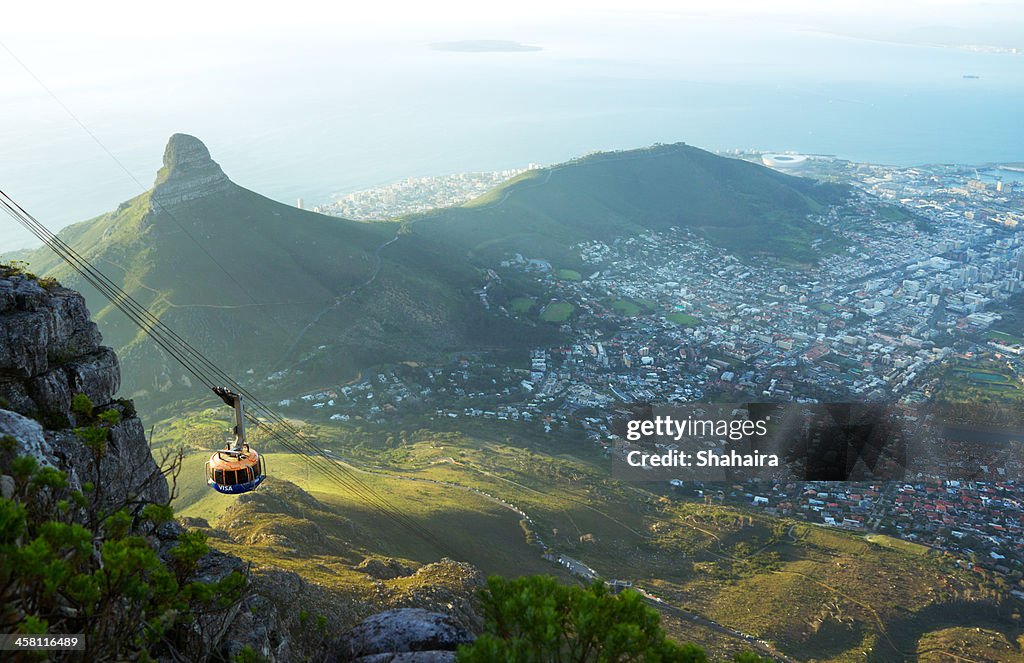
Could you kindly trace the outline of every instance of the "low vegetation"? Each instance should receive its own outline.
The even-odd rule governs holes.
[[[791,259],[798,263],[814,262],[821,252],[810,247],[815,240],[821,240],[821,251],[834,250],[842,245],[830,231],[806,218],[845,198],[848,188],[789,176],[744,161],[720,157],[691,146],[676,144],[623,152],[598,154],[546,169],[530,171],[465,206],[414,217],[411,231],[427,242],[438,241],[448,250],[457,245],[476,258],[487,258],[491,263],[515,252],[547,259],[558,264],[571,264],[578,257],[568,248],[582,238],[605,239],[673,226],[690,227],[714,243],[744,256],[763,255]]]
[[[463,421],[435,423],[436,429],[409,430],[355,426],[306,427],[303,434],[317,446],[327,448],[370,473],[362,475],[420,524],[445,531],[451,552],[442,553],[376,521],[355,496],[347,495],[305,467],[301,458],[279,453],[268,454],[273,477],[293,482],[314,497],[334,519],[308,509],[306,518],[326,533],[327,543],[308,547],[299,539],[283,545],[228,543],[226,549],[267,564],[280,563],[320,582],[347,586],[357,593],[366,582],[352,569],[366,555],[390,550],[413,568],[446,554],[510,578],[525,574],[558,574],[566,581],[565,569],[542,559],[538,538],[552,551],[583,560],[605,578],[626,578],[665,601],[663,627],[674,640],[698,642],[716,659],[750,648],[746,640],[672,612],[677,609],[711,619],[723,627],[765,640],[785,654],[800,660],[843,661],[864,660],[863,651],[878,651],[879,661],[903,660],[927,634],[945,627],[995,628],[1013,643],[1021,631],[992,613],[991,595],[973,575],[919,546],[886,537],[873,539],[763,515],[754,509],[671,496],[668,487],[621,484],[609,478],[607,460],[598,449],[567,433],[526,437],[510,424]],[[208,517],[214,531],[220,521],[215,500],[182,485],[182,495],[200,498],[180,508],[185,514]],[[491,498],[513,505],[531,518],[526,527],[521,517]],[[199,456],[193,462],[199,482]]]
[[[640,595],[630,590],[615,596],[601,583],[593,583],[589,587],[567,586],[549,577],[533,576],[508,581],[499,577],[490,577],[481,600],[486,623],[484,631],[473,644],[461,647],[456,658],[459,663],[489,663],[495,661],[514,663],[544,663],[552,661],[583,663],[606,661],[643,661],[647,663],[706,663],[709,659],[699,646],[671,642],[659,625],[660,617],[657,611],[645,605]],[[759,663],[764,660],[751,652],[732,658],[738,663]]]
[[[568,302],[554,301],[545,306],[540,316],[542,321],[554,323],[561,323],[567,321],[575,309],[574,305]]]
[[[674,313],[666,315],[666,319],[678,325],[685,327],[692,327],[699,326],[701,323],[699,319],[692,315],[684,313]]]
[[[1024,405],[1024,386],[1014,372],[1002,362],[987,357],[976,357],[970,360],[962,360],[951,363],[942,368],[939,374],[938,388],[935,397],[937,401],[948,403],[966,403],[983,408],[989,406]]]
[[[513,313],[525,313],[533,309],[536,303],[536,300],[530,297],[514,297],[511,301],[510,307]]]
[[[82,660],[151,660],[150,655],[168,655],[177,659],[202,660],[211,655],[209,635],[222,624],[224,616],[243,596],[248,578],[236,571],[213,583],[191,579],[199,561],[209,550],[204,534],[184,531],[165,559],[144,533],[174,517],[169,505],[110,504],[97,485],[87,482],[75,489],[65,473],[40,463],[32,456],[15,456],[17,445],[12,437],[0,439],[0,472],[14,479],[10,498],[0,498],[0,622],[6,631],[21,634],[80,634],[84,641]],[[93,452],[93,462],[99,463],[106,451],[107,431],[115,419],[103,413],[75,432]],[[78,408],[91,410],[91,404],[79,399]],[[81,476],[90,476],[89,468],[83,467]]]

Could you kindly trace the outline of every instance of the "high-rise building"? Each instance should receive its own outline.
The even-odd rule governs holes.
[[[304,201],[302,197],[297,198],[297,203],[296,205],[298,209],[305,209],[304,205]]]

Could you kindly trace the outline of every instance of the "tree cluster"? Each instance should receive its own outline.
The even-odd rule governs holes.
[[[0,632],[24,634],[84,634],[85,651],[47,652],[56,658],[96,661],[149,660],[158,655],[175,660],[204,660],[212,654],[210,632],[222,627],[230,611],[243,597],[249,579],[237,570],[214,582],[198,582],[193,579],[199,560],[210,551],[203,533],[171,529],[178,537],[162,551],[157,529],[174,518],[170,504],[141,503],[129,496],[119,501],[110,499],[110,491],[101,499],[102,488],[90,480],[73,487],[66,473],[18,452],[17,440],[9,436],[0,438],[0,474],[6,475],[4,497],[0,498]],[[75,411],[91,421],[74,432],[93,453],[91,462],[98,465],[103,457],[110,428],[120,420],[114,408],[94,415],[91,404],[76,396]],[[96,467],[78,469],[78,477],[97,477]],[[180,463],[180,456],[164,471],[175,475]],[[160,473],[153,480],[166,480]]]
[[[495,661],[514,663],[707,663],[709,659],[703,649],[693,644],[680,644],[669,640],[660,626],[660,615],[656,610],[646,605],[642,596],[632,590],[614,594],[602,583],[596,582],[588,587],[563,585],[550,576],[532,576],[510,580],[492,576],[480,597],[485,621],[484,632],[473,644],[461,647],[456,658],[459,663],[484,663]],[[749,651],[733,657],[736,663],[761,663],[765,660]]]

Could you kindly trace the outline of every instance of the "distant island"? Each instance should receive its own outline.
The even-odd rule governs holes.
[[[459,41],[436,42],[429,45],[433,50],[459,52],[531,52],[543,50],[542,47],[524,44],[508,40],[463,40]]]

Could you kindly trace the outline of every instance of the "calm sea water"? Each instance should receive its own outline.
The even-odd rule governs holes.
[[[526,53],[467,53],[431,51],[426,40],[358,42],[271,40],[262,43],[201,40],[163,60],[147,43],[95,44],[72,53],[67,45],[8,40],[10,46],[145,187],[151,185],[168,135],[177,131],[198,135],[235,182],[292,205],[300,195],[310,206],[340,194],[413,176],[496,169],[560,161],[592,151],[680,141],[709,149],[753,148],[829,154],[855,160],[894,164],[1024,162],[1024,57],[836,37],[790,27],[648,26],[580,35],[564,29],[509,35],[545,49]],[[0,92],[0,185],[52,229],[105,212],[141,190],[81,127],[1,50],[0,77],[15,84]],[[32,242],[3,217],[0,221],[0,251]]]

